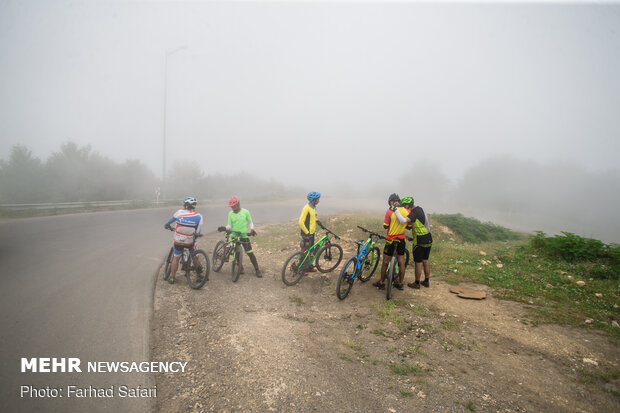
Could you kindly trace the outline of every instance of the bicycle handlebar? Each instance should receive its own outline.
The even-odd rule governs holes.
[[[337,239],[340,240],[341,238],[336,234],[330,230],[325,227],[322,223],[318,222],[317,221],[317,225],[319,225],[322,229],[331,234]]]
[[[385,239],[385,237],[379,234],[362,227],[358,225],[357,227],[365,232],[369,233],[371,236],[375,236],[381,239]]]

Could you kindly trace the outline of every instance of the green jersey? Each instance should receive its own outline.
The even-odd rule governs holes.
[[[247,209],[241,208],[237,214],[233,211],[229,211],[228,221],[228,225],[230,226],[232,231],[240,232],[247,235],[248,229],[248,225],[252,220],[250,213]]]

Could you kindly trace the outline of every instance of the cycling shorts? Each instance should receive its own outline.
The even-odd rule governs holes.
[[[186,248],[190,250],[190,252],[194,252],[196,250],[197,246],[197,245],[195,242],[193,245],[189,245],[189,246],[173,244],[174,254],[174,256],[178,256],[182,255],[184,249]]]
[[[244,237],[246,238],[240,238],[241,243],[246,253],[249,254],[253,252],[251,243],[249,239],[250,238]]]
[[[387,241],[383,251],[385,255],[392,256],[394,255],[394,251],[396,248],[397,255],[401,255],[401,256],[405,254],[406,247],[406,243],[404,239],[393,239],[395,240]]]
[[[300,247],[302,250],[306,250],[311,247],[314,243],[315,238],[315,234],[306,234],[302,232],[301,234],[301,238]]]
[[[419,263],[425,260],[428,260],[430,254],[431,246],[432,245],[429,245],[425,246],[414,246],[412,253],[413,253],[413,258],[414,262]]]

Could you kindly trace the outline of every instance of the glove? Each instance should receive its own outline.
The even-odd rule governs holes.
[[[321,221],[319,220],[317,220],[316,223],[318,225],[322,227],[323,227],[323,225]]]
[[[170,225],[171,224],[166,223],[164,226],[165,229],[170,230],[172,229]]]
[[[397,207],[397,204],[392,204],[394,205],[390,205],[389,209],[392,211],[395,211]]]
[[[222,226],[221,226],[217,228],[218,232],[222,232],[226,231],[226,227]]]
[[[257,233],[256,232],[253,228],[249,233],[249,235],[254,236],[256,236]]]

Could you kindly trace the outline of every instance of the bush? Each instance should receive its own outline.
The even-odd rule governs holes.
[[[543,231],[537,231],[535,236],[531,238],[529,247],[542,253],[552,258],[560,259],[574,263],[582,263],[586,262],[596,264],[595,268],[590,268],[590,273],[597,278],[612,278],[617,279],[620,274],[620,247],[615,244],[605,244],[599,240],[584,237],[568,232],[563,232],[559,235],[548,237]]]
[[[463,241],[473,243],[493,241],[501,241],[519,239],[519,235],[513,231],[507,228],[488,222],[484,223],[474,218],[466,217],[460,214],[433,214],[433,218],[450,228],[455,233],[461,237]]]

